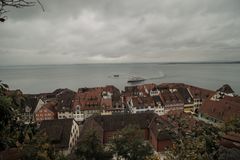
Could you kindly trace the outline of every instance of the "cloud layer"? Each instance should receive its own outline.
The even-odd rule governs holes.
[[[67,0],[41,0],[44,6],[46,11],[42,12],[39,5],[31,8],[17,9],[10,8],[11,12],[8,13],[8,20],[4,23],[0,24],[0,65],[27,64],[61,64],[84,63],[134,62],[155,62],[188,61],[223,61],[240,60],[240,0],[152,0]]]

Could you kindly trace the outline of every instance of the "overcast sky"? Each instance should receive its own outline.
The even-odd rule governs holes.
[[[40,6],[29,8],[20,9],[10,8],[10,12],[7,13],[8,19],[5,23],[0,23],[0,65],[49,64],[97,63],[154,62],[198,61],[225,61],[240,60],[240,0],[41,0],[46,12],[42,12]]]

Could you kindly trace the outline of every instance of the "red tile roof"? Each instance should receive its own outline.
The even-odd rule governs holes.
[[[160,94],[160,97],[164,105],[175,104],[183,103],[183,99],[182,101],[181,97],[178,92],[174,92],[172,93],[168,90],[162,90]]]
[[[228,121],[232,119],[233,117],[240,116],[240,108],[239,97],[233,97],[225,96],[224,98],[219,100],[220,101],[216,101],[209,99],[207,99],[200,108],[199,112],[202,113],[206,114],[209,116],[213,117],[218,120],[224,121]]]
[[[230,148],[236,148],[240,149],[240,134],[238,133],[228,133],[224,135],[223,135],[221,140],[220,143],[222,145],[225,147]]]
[[[204,100],[210,97],[216,93],[215,91],[210,90],[197,87],[188,85],[187,87],[189,90],[191,94],[194,99],[200,99]]]
[[[148,96],[149,97],[132,97],[133,106],[138,108],[141,107],[146,107],[150,106],[154,107],[155,106],[154,99],[152,97]]]
[[[192,98],[196,99],[200,98],[201,99],[205,99],[211,96],[216,92],[211,90],[201,88],[199,87],[194,86],[182,83],[163,83],[158,86],[158,87],[164,89],[162,88],[170,89],[187,88],[190,92],[192,96]]]
[[[112,99],[108,100],[102,98],[102,94],[105,90],[105,92],[109,92],[112,94],[119,90],[115,87],[111,85],[109,85],[105,87],[86,88],[80,88],[75,96],[73,103],[73,105],[74,109],[75,109],[77,105],[81,106],[80,110],[94,110],[99,109],[95,107],[99,107],[103,105],[108,107],[112,107],[113,106]]]
[[[48,102],[42,106],[40,110],[45,108],[49,110],[54,113],[58,113],[57,112],[56,108],[58,103],[55,101],[52,101]]]
[[[138,96],[140,92],[141,93],[144,94],[141,96],[148,96],[150,91],[156,88],[157,86],[156,84],[152,83],[148,84],[147,84],[132,86],[126,86],[125,88],[125,92],[123,93],[133,96],[135,96],[133,95]]]

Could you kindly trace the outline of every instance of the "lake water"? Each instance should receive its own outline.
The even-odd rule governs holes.
[[[122,90],[128,85],[127,80],[133,76],[137,76],[147,79],[142,83],[154,83],[158,84],[168,82],[178,82],[185,83],[209,89],[216,90],[224,84],[229,84],[238,95],[240,92],[240,64],[168,64],[146,63],[140,64],[90,64],[68,65],[57,65],[23,66],[0,66],[0,80],[2,80],[9,85],[11,89],[20,89],[25,93],[34,93],[51,92],[58,88],[69,88],[75,90],[82,87],[91,87],[102,86],[110,84],[115,86]],[[114,77],[114,75],[119,75],[119,77]]]

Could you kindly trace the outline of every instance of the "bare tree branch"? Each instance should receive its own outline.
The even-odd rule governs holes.
[[[37,5],[35,4],[39,4],[42,10],[45,11],[43,6],[41,2],[39,1],[41,0],[0,0],[0,22],[4,22],[7,18],[7,16],[5,16],[5,13],[9,11],[5,8],[8,7],[20,8],[27,7],[31,7]]]
[[[38,3],[41,7],[44,13],[45,10],[42,4],[39,0],[37,0]]]

